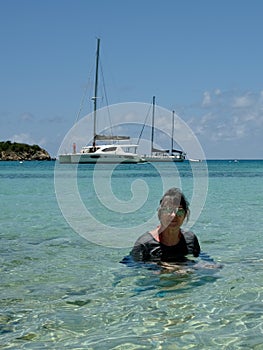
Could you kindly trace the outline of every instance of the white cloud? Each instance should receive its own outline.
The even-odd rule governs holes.
[[[205,91],[200,102],[199,106],[191,106],[187,123],[192,128],[193,132],[201,138],[205,138],[209,143],[209,140],[218,142],[244,140],[248,137],[252,138],[263,131],[263,91],[242,93],[235,91],[228,91],[222,92],[218,89],[211,91]]]
[[[205,91],[203,94],[202,106],[205,107],[210,105],[211,103],[211,96],[209,92]]]
[[[35,142],[31,136],[29,134],[25,133],[19,133],[21,134],[16,134],[11,137],[10,139],[12,142],[23,143],[31,144],[35,144]]]
[[[21,134],[16,134],[12,136],[9,138],[11,142],[24,143],[32,145],[35,144],[39,145],[40,147],[44,147],[47,143],[47,142],[46,138],[42,138],[38,141],[35,140],[30,134],[26,133],[19,133]]]
[[[238,96],[234,98],[233,103],[233,107],[236,108],[242,108],[251,106],[253,103],[253,97],[248,94],[247,94],[243,96]]]
[[[207,125],[207,123],[215,119],[215,117],[212,113],[208,113],[204,115],[203,115],[201,119],[201,124],[203,125]]]

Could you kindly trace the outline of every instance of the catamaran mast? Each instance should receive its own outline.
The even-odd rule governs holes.
[[[98,83],[98,79],[99,61],[100,41],[100,40],[98,37],[97,42],[96,61],[95,81],[94,92],[94,97],[92,98],[94,103],[94,111],[93,116],[94,120],[93,137],[93,147],[97,146],[96,145],[96,119],[97,101],[97,97]]]
[[[152,155],[153,149],[154,149],[153,145],[154,139],[154,126],[155,110],[155,96],[153,96],[153,103],[152,118],[152,126],[151,141],[151,157]]]
[[[173,145],[174,131],[174,116],[175,112],[173,109],[172,114],[172,128],[171,143],[171,155],[173,155]]]

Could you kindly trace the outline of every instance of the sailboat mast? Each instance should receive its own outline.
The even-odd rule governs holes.
[[[96,61],[95,81],[94,90],[94,95],[93,99],[94,103],[94,112],[93,116],[94,120],[93,139],[93,147],[97,146],[96,145],[96,120],[97,102],[97,98],[98,82],[98,78],[99,62],[100,40],[98,37],[97,42]]]
[[[151,141],[151,157],[152,155],[153,150],[154,146],[153,148],[154,136],[154,127],[155,111],[155,96],[153,96],[153,103],[152,118],[152,126]]]
[[[174,116],[175,112],[173,109],[172,114],[172,128],[171,143],[171,155],[173,155],[173,145],[174,131]]]

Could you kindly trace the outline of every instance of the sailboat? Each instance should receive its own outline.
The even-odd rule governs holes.
[[[100,40],[98,37],[97,41],[96,64],[94,92],[94,96],[92,99],[94,104],[93,113],[93,140],[91,145],[83,146],[79,153],[75,150],[77,145],[73,144],[73,153],[59,154],[59,162],[62,163],[99,163],[109,163],[113,164],[126,163],[139,163],[144,162],[144,158],[136,153],[138,145],[134,144],[120,143],[121,142],[130,140],[130,136],[98,135],[96,129],[96,122],[98,82],[99,61],[100,53]],[[133,149],[133,153],[129,151]],[[101,144],[102,140],[105,143]]]
[[[172,127],[171,144],[171,148],[170,150],[164,149],[158,149],[154,147],[154,135],[155,127],[154,129],[155,117],[155,96],[153,96],[152,111],[152,116],[151,137],[151,151],[150,155],[144,155],[143,157],[146,162],[183,162],[185,159],[186,154],[183,151],[174,149],[173,141],[174,133],[174,110],[172,113]]]

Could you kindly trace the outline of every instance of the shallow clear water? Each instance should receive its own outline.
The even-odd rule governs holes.
[[[113,248],[93,243],[77,234],[65,220],[57,203],[54,186],[54,162],[0,162],[0,189],[1,207],[0,226],[1,274],[0,297],[0,349],[218,349],[263,349],[263,319],[262,308],[263,260],[262,256],[263,198],[262,188],[263,172],[263,161],[208,161],[209,178],[206,201],[200,216],[193,227],[203,250],[223,265],[222,269],[213,270],[200,268],[183,274],[172,271],[161,271],[152,269],[129,267],[118,262],[129,252],[129,247]],[[148,220],[156,209],[162,193],[162,179],[154,167],[119,166],[113,173],[109,183],[117,199],[126,201],[132,199],[131,184],[138,178],[146,182],[149,188],[148,199],[140,208],[131,213],[119,215],[102,206],[93,193],[93,168],[87,164],[78,167],[78,186],[83,201],[98,218],[110,227],[133,227],[135,221]],[[184,192],[190,197],[194,186],[192,170],[189,163],[177,164],[177,169]],[[162,164],[162,173],[177,185],[179,179],[171,173],[168,165]],[[191,166],[196,168],[195,176],[204,177],[203,164],[196,163]],[[69,178],[72,174],[72,166],[65,166],[59,177]],[[102,167],[98,176],[102,184],[107,175]],[[93,232],[98,236],[102,232]]]

